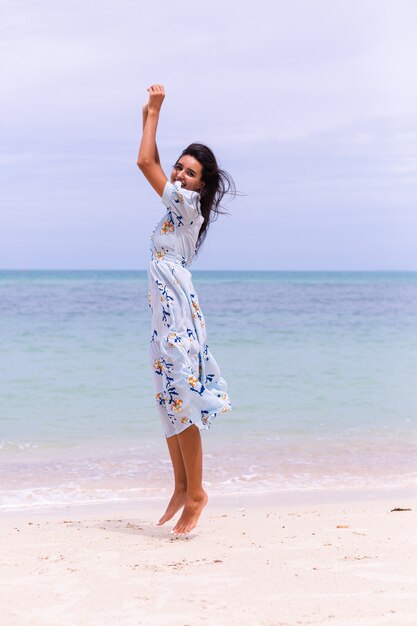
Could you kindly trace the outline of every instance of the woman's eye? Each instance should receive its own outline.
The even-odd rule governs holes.
[[[187,172],[188,176],[193,177],[194,177],[194,173],[190,172]]]

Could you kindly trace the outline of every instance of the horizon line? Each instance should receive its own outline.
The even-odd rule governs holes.
[[[417,272],[417,269],[396,269],[390,268],[368,269],[269,269],[243,269],[207,269],[202,268],[198,269],[193,269],[192,273],[207,271],[212,272],[285,272],[291,273],[298,272],[335,272],[339,273],[346,272],[364,272],[368,273],[389,272]],[[45,272],[107,272],[138,272],[147,271],[147,267],[143,268],[0,268],[0,272],[28,272],[32,271]]]

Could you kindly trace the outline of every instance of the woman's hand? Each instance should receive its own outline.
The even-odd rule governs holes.
[[[165,97],[164,86],[159,84],[155,84],[150,86],[147,90],[149,94],[149,98],[147,107],[149,112],[151,111],[159,113],[164,99]]]

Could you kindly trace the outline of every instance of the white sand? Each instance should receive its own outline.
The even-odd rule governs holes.
[[[186,539],[177,539],[168,533],[173,524],[160,528],[154,525],[164,506],[159,502],[116,513],[114,505],[105,509],[64,508],[53,511],[33,511],[4,515],[0,525],[2,544],[0,559],[0,623],[4,626],[24,625],[49,626],[129,626],[163,624],[173,626],[216,625],[264,625],[417,626],[417,503],[415,497],[390,497],[356,500],[347,495],[329,503],[299,494],[298,502],[310,502],[304,506],[288,500],[286,504],[249,502],[219,500],[209,503],[197,529]],[[410,507],[412,511],[390,512],[393,507]]]

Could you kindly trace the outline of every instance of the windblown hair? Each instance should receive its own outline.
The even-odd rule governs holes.
[[[236,188],[232,177],[225,171],[219,168],[216,158],[211,149],[204,145],[199,143],[192,143],[182,151],[180,158],[187,155],[196,159],[202,166],[202,181],[205,183],[200,192],[200,208],[204,221],[200,228],[196,246],[196,254],[205,240],[210,223],[218,219],[219,214],[227,214],[221,205],[223,197],[227,194],[236,195]]]

